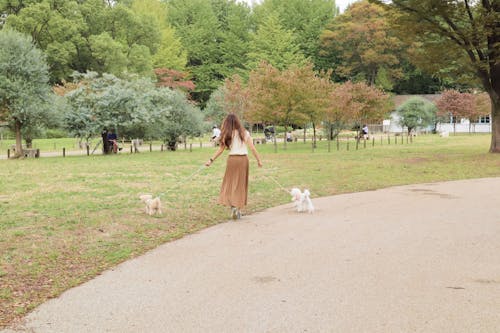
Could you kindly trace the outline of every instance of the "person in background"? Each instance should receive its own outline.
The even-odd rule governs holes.
[[[216,126],[218,125],[214,125],[212,131],[212,137],[211,139],[215,144],[217,147],[219,144],[219,140],[221,132],[221,130]]]
[[[218,203],[227,206],[231,208],[231,218],[235,220],[241,218],[241,209],[247,204],[248,190],[249,169],[248,148],[250,149],[257,161],[258,167],[262,167],[262,163],[249,132],[243,127],[238,117],[234,114],[228,114],[224,120],[221,128],[220,143],[220,147],[213,156],[204,164],[208,167],[226,150],[230,151],[227,159],[226,168],[219,195]]]
[[[369,138],[368,135],[368,127],[365,123],[362,128],[362,131],[363,139],[366,140]]]
[[[107,137],[108,139],[109,148],[110,152],[117,153],[118,151],[117,135],[115,134],[113,130],[110,130]]]

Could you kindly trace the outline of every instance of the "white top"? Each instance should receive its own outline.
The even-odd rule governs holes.
[[[248,151],[246,143],[241,141],[240,137],[237,131],[236,130],[233,134],[230,150],[229,155],[248,155]],[[248,139],[250,135],[248,131],[245,131],[245,140],[247,140]]]

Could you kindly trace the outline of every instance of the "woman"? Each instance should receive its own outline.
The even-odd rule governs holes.
[[[222,154],[224,150],[229,150],[229,155],[227,161],[226,169],[221,188],[218,203],[231,207],[231,217],[238,220],[241,216],[240,209],[244,207],[247,203],[249,166],[248,151],[249,147],[257,161],[259,167],[262,167],[261,160],[250,135],[245,129],[238,118],[235,114],[228,114],[221,125],[220,146],[213,157],[208,160],[205,165],[209,166]]]

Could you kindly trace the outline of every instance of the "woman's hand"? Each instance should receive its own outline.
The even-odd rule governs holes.
[[[209,167],[212,163],[213,161],[214,160],[210,159],[205,163],[205,166]]]
[[[263,166],[261,160],[258,160],[257,163],[259,168]]]

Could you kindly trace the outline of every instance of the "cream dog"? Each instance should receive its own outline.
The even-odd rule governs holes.
[[[302,193],[299,188],[294,188],[289,192],[292,196],[292,202],[294,202],[294,205],[298,213],[299,212],[303,212],[307,211],[309,213],[313,213],[314,211],[314,207],[310,198],[310,194],[309,190],[305,189]]]
[[[145,213],[151,216],[154,214],[162,214],[162,206],[160,197],[156,197],[154,199],[153,196],[149,194],[144,194],[139,196],[140,200],[145,203]]]

